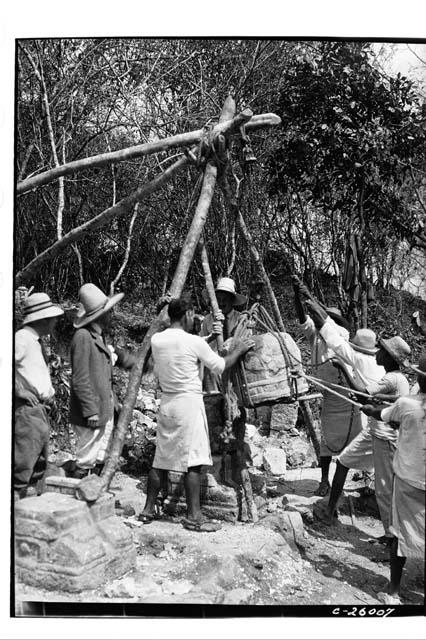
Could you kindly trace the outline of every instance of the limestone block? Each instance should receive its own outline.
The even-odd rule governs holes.
[[[286,456],[285,452],[281,449],[274,447],[267,447],[263,453],[263,465],[265,469],[268,474],[273,475],[280,476],[284,474],[286,470]]]
[[[298,415],[298,403],[296,402],[291,404],[278,404],[272,407],[272,412],[270,424],[270,428],[271,434],[277,435],[283,431],[287,431],[295,427]]]
[[[91,519],[86,504],[78,501],[68,495],[48,492],[38,497],[25,498],[15,504],[15,528],[21,536],[27,536],[39,539],[54,540],[63,532],[75,526],[83,528],[91,525]]]
[[[295,543],[300,544],[305,536],[305,532],[303,522],[300,513],[287,511],[282,514],[282,519],[284,523],[289,523],[293,532]]]
[[[252,464],[255,467],[261,467],[263,463],[263,452],[261,448],[252,443],[249,444],[250,453]]]
[[[317,460],[315,452],[312,445],[305,434],[301,433],[296,437],[288,437],[285,448],[287,455],[287,463],[289,468],[308,467],[315,467],[317,464]]]
[[[311,524],[314,520],[313,509],[315,503],[324,499],[319,496],[303,496],[295,494],[284,494],[282,501],[282,505],[287,512],[298,512],[305,523]]]
[[[134,567],[136,554],[131,532],[114,514],[114,495],[106,494],[99,499],[99,503],[90,505],[65,494],[54,492],[47,492],[39,497],[24,499],[16,503],[15,520],[15,532],[16,576],[18,580],[48,589],[58,589],[71,592],[95,588],[104,583],[106,579],[123,575]]]
[[[259,470],[255,468],[251,468],[249,471],[249,475],[251,483],[253,493],[256,494],[266,495],[266,478],[264,474]]]
[[[236,522],[238,518],[239,509],[237,504],[233,505],[221,503],[216,503],[214,504],[203,504],[201,508],[203,514],[210,519],[214,519],[226,522]]]
[[[98,535],[92,530],[93,535],[90,538],[90,545],[87,540],[79,540],[77,531],[71,532],[67,535],[61,537],[51,545],[46,548],[46,552],[40,560],[54,564],[56,571],[67,569],[77,568],[77,573],[81,573],[79,569],[83,566],[88,566],[100,559],[105,557],[105,550],[102,537]]]
[[[244,387],[237,386],[237,391],[243,404],[246,395],[252,401],[247,404],[256,406],[268,402],[291,398],[295,392],[295,387],[291,377],[278,339],[273,334],[252,335],[254,347],[245,354],[243,361],[245,376]],[[296,357],[296,362],[300,360],[300,350],[289,334],[282,332],[281,336],[289,352]],[[305,392],[309,389],[305,378],[297,377],[297,387],[299,392]],[[295,364],[295,368],[302,371],[299,365]]]
[[[115,510],[114,506],[115,502],[113,494],[103,494],[93,503],[86,503],[89,510],[91,517],[96,521],[105,520],[103,519],[109,518],[115,515]]]
[[[62,493],[62,494],[74,496],[75,494],[75,490],[81,480],[74,478],[69,478],[62,476],[55,475],[47,477],[45,481],[43,493],[50,492]]]

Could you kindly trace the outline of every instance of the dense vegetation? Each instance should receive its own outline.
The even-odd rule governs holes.
[[[389,293],[397,275],[407,272],[414,259],[421,261],[425,246],[425,104],[407,77],[387,77],[372,58],[370,43],[261,40],[61,39],[17,42],[16,176],[19,181],[63,163],[201,128],[216,120],[227,94],[232,91],[239,110],[248,105],[255,113],[275,112],[282,118],[282,126],[251,135],[251,144],[256,163],[241,162],[241,143],[235,138],[227,170],[245,219],[274,283],[292,271],[302,275],[322,301],[335,286],[335,302],[352,311],[356,322],[367,323],[367,302],[373,299],[372,286]],[[98,231],[90,233],[45,262],[25,284],[49,291],[56,299],[75,298],[82,281],[93,281],[107,291],[118,287],[127,293],[127,299],[152,309],[157,298],[168,289],[195,207],[200,187],[199,169],[189,165],[163,188]],[[21,271],[30,261],[72,229],[89,220],[159,174],[176,159],[177,149],[70,175],[18,197],[16,209],[15,270]],[[218,189],[206,224],[205,235],[214,278],[228,273],[235,278],[240,289],[255,295],[258,279],[255,266],[230,217],[228,205]],[[350,232],[358,241],[359,285],[345,287],[343,270]],[[201,306],[202,270],[197,258],[187,283]]]

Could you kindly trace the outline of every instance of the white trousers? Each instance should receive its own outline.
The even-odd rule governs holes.
[[[76,462],[79,467],[86,469],[92,469],[97,464],[104,462],[110,447],[114,426],[113,416],[104,427],[93,429],[76,425],[71,425],[76,437]]]

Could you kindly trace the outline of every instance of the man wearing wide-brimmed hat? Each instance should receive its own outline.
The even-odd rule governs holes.
[[[365,413],[387,423],[399,431],[397,446],[393,462],[394,477],[393,482],[390,532],[392,536],[390,578],[387,593],[378,595],[387,604],[400,604],[399,592],[403,569],[407,557],[416,559],[420,567],[424,567],[425,545],[425,507],[426,485],[425,481],[426,451],[426,352],[422,353],[418,366],[411,366],[417,374],[419,393],[400,398],[392,405],[386,408],[367,405],[362,408]],[[393,352],[398,345],[394,342],[390,344]]]
[[[332,457],[340,453],[362,430],[360,411],[344,399],[336,396],[330,392],[324,390],[321,411],[321,432],[320,455],[321,479],[315,494],[324,497],[330,492],[329,471]],[[311,347],[311,358],[314,374],[326,384],[342,384],[342,373],[332,365],[336,358],[335,352],[328,347],[326,342],[316,327],[313,319],[305,311],[302,298],[313,299],[308,289],[297,276],[293,276],[293,284],[295,296],[295,307],[303,332]],[[334,331],[347,343],[349,339],[349,324],[340,311],[334,307],[326,307],[324,311],[327,324],[331,325]],[[340,395],[347,396],[346,392],[339,391]]]
[[[409,345],[398,335],[391,338],[379,340],[379,348],[375,356],[377,364],[384,367],[386,372],[381,380],[365,385],[359,384],[350,372],[345,372],[346,381],[351,388],[364,394],[368,394],[378,400],[389,400],[394,401],[398,398],[409,394],[409,383],[399,368],[409,366],[408,357],[411,352]],[[396,448],[397,435],[394,428],[379,419],[370,423],[370,430],[372,438],[374,466],[375,470],[375,494],[385,534],[380,539],[387,544],[391,544],[390,519],[393,474],[392,463]],[[329,516],[333,513],[335,497],[330,497],[329,506]],[[359,400],[364,404],[366,401],[364,396],[360,396]]]
[[[23,305],[23,316],[22,327],[15,335],[15,413],[14,436],[14,483],[15,497],[18,498],[36,492],[36,483],[43,478],[46,467],[50,428],[46,406],[52,401],[54,394],[48,367],[44,356],[41,338],[52,333],[58,317],[63,314],[63,310],[52,303],[48,295],[44,293],[34,293],[27,297]]]
[[[217,346],[215,340],[218,334],[222,333],[224,341],[234,336],[237,327],[241,318],[241,312],[234,308],[243,305],[247,302],[247,297],[236,292],[235,281],[231,278],[222,276],[219,280],[215,289],[216,296],[220,312],[215,318],[211,312],[203,319],[201,330],[201,336],[204,336],[209,343],[213,350],[217,351]],[[210,392],[217,392],[222,390],[221,377],[206,369],[204,377],[204,388]]]
[[[375,356],[377,352],[375,331],[365,328],[358,329],[353,339],[349,341],[345,340],[327,319],[327,312],[314,302],[306,302],[309,312],[320,335],[324,340],[328,348],[332,349],[339,361],[352,368],[354,379],[360,386],[366,386],[380,381],[386,373],[384,367],[377,364]],[[368,419],[364,414],[362,420],[363,429],[343,450],[337,457],[337,464],[332,483],[328,505],[321,502],[315,506],[314,512],[317,517],[328,523],[332,523],[336,507],[342,494],[347,475],[350,469],[355,469],[369,473],[373,471],[374,465],[373,445],[371,430],[375,428],[372,418]]]
[[[124,297],[123,293],[108,297],[95,284],[87,283],[79,289],[80,310],[74,323],[76,330],[71,343],[71,358],[72,372],[69,421],[76,435],[76,468],[72,473],[77,477],[82,477],[92,471],[100,472],[106,457],[112,434],[114,423],[114,399],[112,382],[113,350],[107,345],[105,335],[111,326],[111,310]],[[124,368],[130,368],[135,360],[131,360]]]

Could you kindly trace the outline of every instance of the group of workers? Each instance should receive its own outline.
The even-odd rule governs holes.
[[[336,523],[338,503],[350,468],[374,474],[376,496],[384,531],[381,541],[390,547],[391,575],[386,601],[397,603],[405,558],[424,554],[425,480],[425,432],[426,352],[421,356],[418,366],[412,366],[419,380],[412,391],[400,368],[407,367],[411,349],[400,336],[376,341],[375,332],[360,328],[351,341],[348,324],[339,309],[323,307],[314,300],[306,287],[298,278],[294,278],[296,311],[311,348],[313,373],[321,383],[323,395],[321,414],[321,479],[317,492],[324,500],[318,502],[314,513],[326,526]],[[221,278],[216,288],[217,299],[221,312],[205,317],[199,336],[194,330],[194,308],[190,297],[167,298],[169,326],[151,338],[152,356],[161,391],[161,402],[158,415],[155,458],[148,479],[146,504],[138,519],[146,525],[155,519],[158,494],[167,481],[167,471],[183,472],[188,515],[181,521],[184,527],[193,531],[215,531],[222,525],[204,517],[200,505],[201,467],[212,464],[207,421],[203,400],[203,384],[209,371],[210,384],[218,382],[254,344],[250,337],[234,339],[226,352],[217,353],[215,337],[233,337],[241,316],[235,308],[247,300],[236,292],[232,278]],[[107,296],[93,283],[86,283],[79,290],[80,309],[74,322],[75,331],[71,345],[71,386],[69,421],[76,438],[75,457],[67,463],[66,473],[77,478],[102,471],[111,444],[117,407],[112,380],[113,364],[129,370],[135,362],[134,354],[113,347],[106,341],[111,322],[112,309],[124,295]],[[51,334],[58,318],[64,312],[44,293],[32,293],[24,302],[22,327],[15,336],[14,494],[17,499],[37,494],[46,468],[49,438],[49,411],[54,395],[42,341],[43,336]],[[337,456],[336,470],[330,487],[329,472],[332,456]]]
[[[407,556],[424,560],[425,512],[426,432],[426,352],[421,355],[418,366],[411,366],[417,375],[417,381],[412,390],[401,368],[409,368],[410,347],[401,336],[377,339],[376,334],[368,328],[358,329],[353,338],[349,340],[349,325],[338,308],[326,308],[314,301],[306,286],[295,276],[293,280],[296,309],[303,330],[311,346],[312,369],[322,382],[321,437],[320,454],[321,480],[316,494],[326,498],[315,505],[314,515],[327,525],[332,525],[338,516],[337,508],[349,470],[353,469],[374,474],[375,494],[385,534],[377,540],[390,548],[391,577],[387,592],[383,594],[383,600],[390,604],[400,603],[399,594],[402,572]],[[329,467],[333,456],[337,456],[335,473],[330,488]],[[358,400],[357,404],[350,399],[354,394]]]

